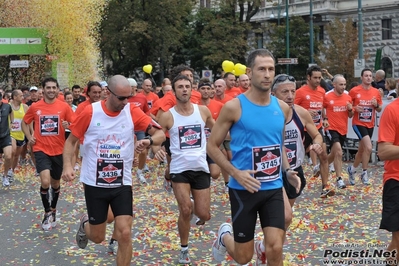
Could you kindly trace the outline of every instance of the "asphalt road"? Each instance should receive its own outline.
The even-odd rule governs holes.
[[[294,220],[288,232],[284,250],[285,265],[344,265],[354,259],[353,251],[367,249],[371,252],[384,248],[391,237],[388,233],[378,229],[380,219],[382,186],[382,166],[373,166],[371,170],[371,186],[365,186],[358,180],[357,185],[338,191],[336,196],[326,199],[319,199],[320,180],[316,178],[308,178],[308,183],[302,196],[298,199],[294,209]],[[0,265],[116,265],[114,255],[107,253],[107,242],[97,245],[90,242],[85,250],[78,249],[75,242],[75,236],[79,218],[85,209],[81,185],[77,182],[62,185],[62,192],[58,206],[58,226],[49,232],[43,232],[40,226],[43,213],[39,192],[38,178],[34,176],[33,168],[29,166],[22,169],[16,174],[16,183],[9,188],[0,188],[1,207],[0,212]],[[134,255],[131,265],[177,265],[180,246],[177,231],[177,208],[173,194],[169,194],[162,189],[162,169],[155,162],[149,161],[151,172],[147,174],[148,185],[141,187],[135,179],[134,186],[134,221],[132,233]],[[228,196],[224,191],[223,182],[221,179],[211,183],[212,198],[211,205],[212,219],[202,227],[192,225],[189,248],[192,265],[217,265],[211,255],[211,246],[219,225],[224,222],[230,222],[230,210]],[[336,255],[336,259],[346,259],[342,262],[326,263],[325,252]],[[379,265],[374,254],[358,265]],[[230,257],[221,265],[237,265]],[[311,170],[306,164],[304,168],[306,176],[310,176]],[[260,228],[256,228],[256,238],[261,239]],[[109,225],[107,234],[111,235],[112,226]],[[352,249],[352,254],[348,255],[348,249]],[[346,173],[343,178],[348,182]]]

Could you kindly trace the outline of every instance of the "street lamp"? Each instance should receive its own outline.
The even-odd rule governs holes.
[[[313,22],[313,7],[312,0],[310,0],[310,30],[309,34],[310,38],[310,63],[313,64],[314,62],[314,46],[313,33],[314,29]]]
[[[286,22],[286,58],[288,58],[290,57],[289,44],[290,46],[289,33],[289,21],[288,4],[288,0],[286,0],[285,10]],[[286,71],[289,76],[289,64],[287,64],[286,67]]]

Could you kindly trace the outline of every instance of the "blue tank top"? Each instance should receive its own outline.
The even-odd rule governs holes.
[[[232,159],[231,163],[239,170],[257,170],[258,172],[253,176],[261,182],[261,190],[268,190],[281,188],[283,184],[281,176],[282,160],[281,158],[285,119],[284,114],[279,105],[277,98],[271,96],[270,104],[266,106],[257,105],[249,101],[244,94],[237,96],[241,105],[241,118],[230,128],[231,141],[230,145],[232,153]],[[230,176],[229,187],[234,189],[245,190],[233,177]]]

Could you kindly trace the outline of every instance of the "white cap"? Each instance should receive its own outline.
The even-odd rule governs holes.
[[[105,81],[101,81],[100,84],[103,88],[104,87],[108,86],[107,82]]]
[[[34,91],[38,91],[38,88],[35,86],[31,86],[33,87],[30,87],[29,91],[36,90]]]
[[[128,80],[131,87],[137,87],[137,83],[135,79],[131,78],[126,79]]]

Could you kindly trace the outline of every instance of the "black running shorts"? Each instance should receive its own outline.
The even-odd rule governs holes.
[[[50,156],[41,151],[36,151],[38,152],[34,152],[34,155],[36,163],[36,167],[37,173],[39,173],[44,170],[50,170],[50,175],[52,179],[56,180],[60,180],[61,178],[63,167],[63,159],[62,155]]]
[[[382,217],[380,225],[380,229],[384,229],[390,232],[395,232],[399,231],[399,196],[398,198],[399,192],[399,181],[392,179],[390,179],[385,182],[383,189],[383,197],[382,202],[383,206],[382,211]]]

